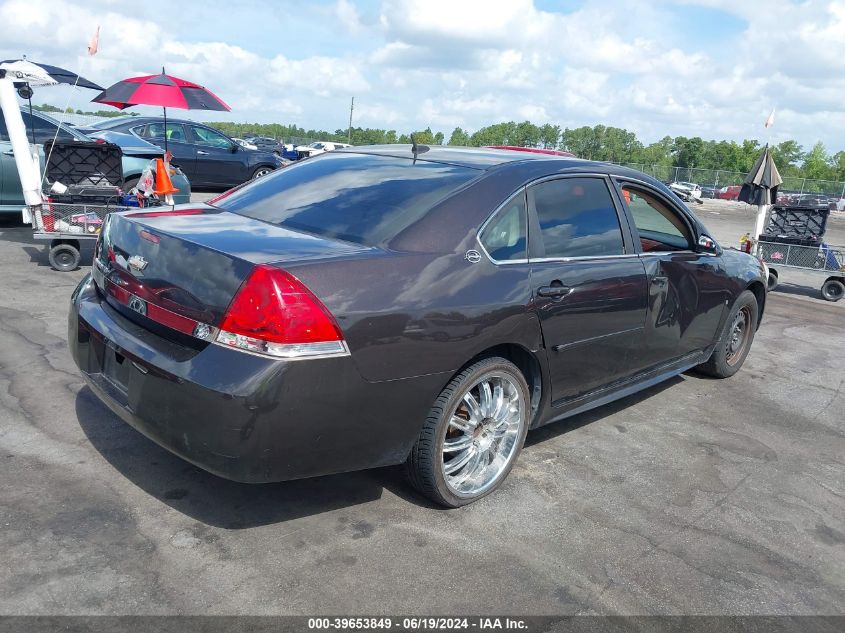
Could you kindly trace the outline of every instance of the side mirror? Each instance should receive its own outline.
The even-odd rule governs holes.
[[[706,235],[700,235],[698,242],[698,251],[701,252],[713,254],[718,254],[719,248],[717,244],[713,239]]]
[[[231,153],[235,153],[237,152],[239,148],[239,144],[235,142],[232,144],[230,149]]]

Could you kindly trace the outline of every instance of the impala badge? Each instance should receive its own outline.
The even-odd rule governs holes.
[[[142,256],[138,255],[133,255],[128,258],[127,262],[130,268],[135,269],[139,271],[143,271],[147,267],[148,263]]]
[[[479,252],[475,250],[468,250],[465,255],[465,259],[469,262],[474,264],[481,261],[481,256]]]

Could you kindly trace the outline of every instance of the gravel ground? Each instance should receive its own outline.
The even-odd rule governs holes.
[[[67,352],[65,319],[70,292],[89,267],[65,275],[49,269],[44,249],[25,228],[0,219],[0,479],[0,552],[0,614],[302,614],[325,613],[697,614],[842,614],[845,601],[845,342],[842,331],[845,302],[832,304],[811,298],[817,287],[799,285],[771,294],[764,322],[744,369],[732,379],[717,382],[690,373],[614,404],[531,433],[516,467],[500,491],[470,507],[449,512],[432,507],[407,488],[398,469],[390,468],[273,485],[251,486],[224,481],[177,459],[119,421],[85,387]],[[721,241],[729,244],[754,223],[752,216],[737,205],[710,203],[696,209]],[[845,244],[842,220],[833,220],[830,240]]]

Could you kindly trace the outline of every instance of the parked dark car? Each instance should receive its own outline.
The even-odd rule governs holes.
[[[223,477],[244,482],[266,482],[405,463],[414,486],[440,504],[460,507],[494,490],[508,474],[529,430],[626,396],[692,368],[717,377],[732,376],[746,359],[765,306],[765,270],[757,258],[721,247],[669,189],[641,173],[611,165],[523,152],[433,147],[412,155],[409,145],[334,150],[222,195],[205,205],[183,206],[174,211],[113,213],[97,244],[93,271],[74,291],[68,324],[70,350],[93,392],[134,428],[185,459]]]
[[[245,140],[246,140],[254,145],[259,149],[272,151],[278,153],[282,150],[280,148],[281,144],[280,141],[269,137],[256,137],[246,137]]]
[[[167,138],[167,148],[174,154],[173,163],[179,166],[186,174],[195,188],[208,188],[225,189],[265,175],[288,164],[281,157],[272,151],[246,149],[225,134],[203,124],[168,117],[166,131],[163,117],[140,117],[127,116],[113,118],[82,129],[82,131],[107,130],[127,132],[163,148],[166,132]]]

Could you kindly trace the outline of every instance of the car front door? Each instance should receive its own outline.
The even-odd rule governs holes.
[[[625,378],[630,372],[629,352],[643,332],[646,314],[646,282],[644,269],[624,222],[622,211],[611,192],[611,186],[607,178],[600,176],[579,176],[551,179],[528,187],[531,280],[533,309],[539,317],[548,358],[553,403],[575,398]]]
[[[165,134],[167,138],[167,149],[173,154],[172,163],[184,172],[192,184],[197,184],[196,155],[196,149],[188,140],[184,124],[168,121],[166,130],[163,122],[153,122],[134,127],[130,130],[137,136],[162,148],[165,148]]]
[[[252,174],[247,173],[248,163],[245,150],[224,135],[208,127],[196,125],[189,125],[191,136],[196,148],[198,178],[202,183],[213,186],[229,187],[237,185],[249,179]]]
[[[640,341],[633,358],[636,370],[644,370],[682,358],[711,345],[726,308],[726,277],[719,257],[709,253],[697,252],[695,228],[689,217],[657,190],[641,183],[620,181],[620,193],[626,207],[632,231],[648,278],[649,308],[645,335]]]

